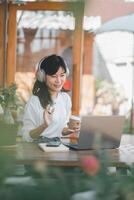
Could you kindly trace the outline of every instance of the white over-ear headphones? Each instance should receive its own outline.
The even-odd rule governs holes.
[[[66,75],[68,78],[69,74],[69,69],[67,64],[65,60],[64,60],[66,67]]]
[[[41,69],[41,65],[44,60],[45,62],[45,58],[43,58],[43,60],[42,58],[38,64],[37,62],[37,71],[36,76],[38,81],[43,82],[45,81],[45,75],[46,75],[44,70]],[[64,60],[66,67],[66,75],[68,78],[69,74],[69,69],[66,62]]]
[[[36,73],[37,79],[38,81],[43,82],[45,81],[45,71],[41,69],[41,64],[44,59],[45,58],[41,59],[39,63],[37,63],[37,75]]]

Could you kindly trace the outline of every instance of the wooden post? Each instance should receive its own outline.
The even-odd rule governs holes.
[[[80,114],[80,110],[81,100],[80,95],[81,97],[81,87],[82,73],[83,49],[83,24],[84,8],[84,4],[79,2],[79,4],[77,1],[77,5],[75,13],[75,27],[74,36],[73,53],[73,78],[72,99],[72,113],[78,115]]]
[[[4,86],[6,73],[6,53],[7,37],[7,2],[5,1],[2,3],[0,3],[0,27],[1,31],[0,32],[0,86]]]
[[[8,29],[8,38],[7,55],[7,79],[6,81],[8,85],[14,82],[15,80],[14,75],[15,77],[16,65],[16,36],[17,38],[16,33],[17,31],[16,30],[17,26],[16,28],[16,10],[15,6],[14,6],[11,4],[9,4],[9,12]]]

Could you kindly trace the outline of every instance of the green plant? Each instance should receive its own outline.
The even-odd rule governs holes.
[[[11,85],[0,88],[0,103],[3,109],[8,108],[18,109],[16,108],[18,107],[20,102],[19,101],[18,96],[17,98],[16,91],[17,87],[16,84],[11,84]]]
[[[17,87],[15,83],[12,84],[8,86],[2,87],[0,89],[0,109],[1,107],[0,111],[1,109],[0,115],[1,113],[1,119],[5,122],[9,124],[13,124],[17,117],[17,113],[19,110],[19,109],[23,107],[22,104],[22,103],[16,94]]]
[[[17,122],[18,109],[23,106],[22,105],[19,99],[16,94],[16,88],[17,90],[16,84],[11,84],[11,85],[0,88],[0,104],[1,108],[0,115],[0,147],[3,146],[11,145],[15,145],[16,143],[16,137],[19,125],[18,120]]]
[[[134,180],[134,166],[126,166],[126,173],[128,169],[129,170],[129,174],[125,173],[126,174],[115,172],[117,173],[113,173],[109,172],[109,166],[108,164],[110,159],[109,156],[100,150],[100,152],[95,155],[91,155],[83,157],[82,160],[82,167],[88,177],[88,180],[86,180],[86,184],[90,187],[88,191],[94,191],[94,195],[92,199],[90,200],[132,200],[133,198],[134,192],[133,194],[134,188],[133,182]]]
[[[86,198],[82,197],[77,199],[84,200],[133,200],[134,182],[134,166],[128,166],[130,173],[125,175],[120,173],[109,173],[108,169],[109,155],[107,155],[102,151],[100,150],[92,155],[91,154],[83,157],[81,157],[81,168],[74,168],[72,169],[68,167],[64,168],[53,167],[47,166],[47,164],[44,160],[35,162],[29,167],[32,169],[30,174],[32,177],[30,184],[26,182],[18,184],[18,182],[12,186],[5,184],[3,174],[6,178],[6,176],[12,175],[8,173],[11,172],[10,165],[5,167],[5,161],[1,160],[0,170],[1,174],[0,179],[1,179],[0,186],[0,199],[5,199],[12,200],[18,199],[18,195],[20,200],[30,199],[31,200],[44,199],[69,200],[73,200],[77,198],[72,198],[78,193],[83,194],[83,192],[94,192],[93,197],[89,196]],[[3,169],[4,173],[1,173]]]

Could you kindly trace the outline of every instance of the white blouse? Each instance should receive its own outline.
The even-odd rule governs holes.
[[[53,115],[53,119],[51,124],[41,133],[41,136],[44,136],[49,138],[54,137],[60,137],[62,133],[64,127],[66,126],[68,121],[69,121],[69,117],[71,113],[71,100],[70,96],[66,93],[64,92],[60,92],[57,97],[55,101],[54,107],[55,107]],[[29,133],[31,130],[36,128],[44,123],[43,116],[44,109],[41,105],[38,97],[33,95],[32,95],[25,107],[25,109],[23,119],[23,126],[21,132],[22,136],[24,141],[31,142],[34,140],[30,137]]]

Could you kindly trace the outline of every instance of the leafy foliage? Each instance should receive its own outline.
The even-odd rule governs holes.
[[[100,150],[99,150],[101,152],[97,152],[97,154],[92,156],[87,156],[83,159],[85,159],[89,161],[83,162],[82,166],[87,175],[88,175],[89,179],[87,182],[87,183],[89,186],[89,191],[95,191],[95,193],[94,200],[130,200],[134,199],[132,197],[134,195],[133,190],[134,192],[134,187],[133,183],[134,179],[134,167],[133,165],[129,166],[126,165],[126,167],[127,168],[123,168],[123,171],[125,169],[125,174],[122,173],[117,171],[114,173],[109,172],[109,161],[112,160],[107,153],[106,155],[105,152]],[[91,171],[89,174],[89,170],[93,170],[94,171],[95,170],[91,168],[91,164],[93,165],[90,160],[92,159],[92,161],[94,156],[94,166],[99,164],[97,163],[100,162],[100,168],[97,169],[99,169],[93,177]],[[89,166],[85,166],[85,162],[87,165],[88,162]],[[122,168],[120,168],[120,169],[122,172]],[[129,174],[128,172],[129,170]]]
[[[0,165],[4,168],[1,167],[0,180],[1,178],[0,187],[0,199],[16,200],[17,199],[23,200],[28,199],[36,200],[37,199],[45,199],[68,200],[72,198],[73,194],[86,191],[95,191],[94,200],[133,200],[134,190],[134,184],[133,186],[134,178],[134,167],[129,165],[130,175],[124,175],[119,173],[113,174],[109,173],[108,168],[109,156],[104,154],[103,152],[99,152],[99,153],[92,155],[87,156],[82,158],[81,163],[82,168],[72,168],[74,169],[68,168],[48,167],[44,161],[38,161],[33,164],[34,165],[28,166],[32,169],[30,174],[33,178],[33,182],[30,184],[16,184],[11,186],[7,185],[4,185],[4,181],[2,184],[2,180],[4,180],[4,176],[9,176],[10,169],[12,165]],[[8,163],[3,160],[1,160],[1,163]],[[14,163],[10,161],[11,164]],[[2,174],[2,169],[4,172]],[[86,159],[86,162],[83,160]],[[87,198],[91,200],[93,199]]]
[[[16,94],[16,88],[17,90],[16,84],[11,84],[11,85],[4,87],[3,86],[0,90],[0,103],[3,108],[7,108],[8,107],[12,108],[17,109],[17,108],[19,104],[20,103],[18,98]]]

